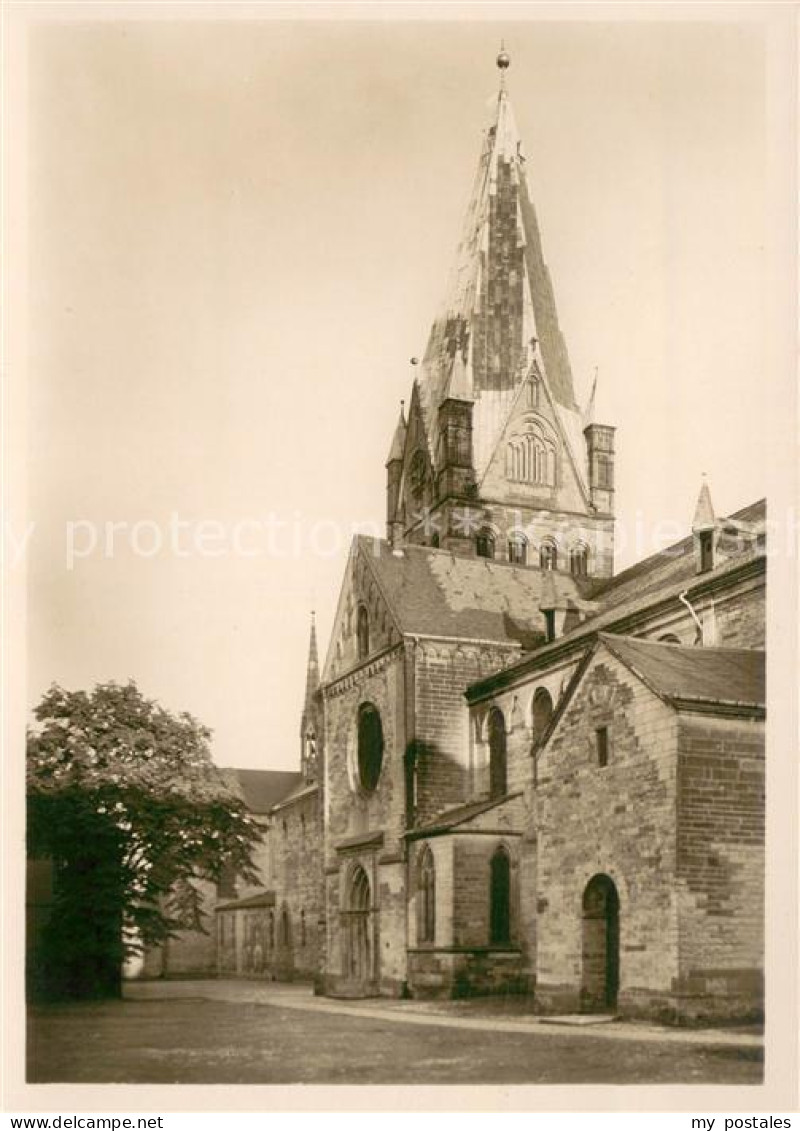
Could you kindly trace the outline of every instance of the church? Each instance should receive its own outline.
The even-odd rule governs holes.
[[[763,1009],[765,504],[759,501],[730,516],[717,516],[705,481],[684,539],[619,573],[614,572],[616,435],[613,423],[597,419],[593,400],[579,406],[505,78],[510,58],[500,52],[500,88],[485,137],[447,293],[387,449],[385,539],[356,536],[347,562],[327,653],[321,665],[312,622],[298,773],[229,770],[264,827],[258,887],[242,888],[233,877],[210,896],[215,923],[209,937],[172,939],[167,953],[148,958],[149,974],[216,971],[222,976],[312,979],[318,993],[337,996],[458,997],[496,993],[525,993],[539,1012],[613,1012],[674,1022],[758,1017]]]

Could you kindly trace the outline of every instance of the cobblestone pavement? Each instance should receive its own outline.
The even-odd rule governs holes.
[[[754,1033],[680,1032],[616,1023],[577,1028],[548,1025],[535,1018],[504,1015],[505,1008],[520,1009],[519,1003],[482,1003],[483,1016],[467,1015],[461,1003],[423,1003],[377,1001],[343,1002],[314,998],[308,987],[226,981],[173,981],[130,984],[123,1001],[52,1006],[32,1010],[28,1030],[28,1078],[30,1082],[261,1084],[311,1083],[372,1084],[652,1084],[675,1083],[759,1084],[762,1079],[762,1054]],[[627,1041],[622,1056],[619,1040]]]

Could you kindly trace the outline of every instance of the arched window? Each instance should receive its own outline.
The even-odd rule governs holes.
[[[419,868],[419,882],[418,938],[420,942],[432,943],[435,939],[435,873],[433,856],[429,846],[425,846],[421,856]]]
[[[548,539],[541,543],[539,556],[540,560],[540,568],[546,570],[553,570],[557,569],[558,559],[558,554],[556,545],[553,541]]]
[[[540,420],[529,420],[523,426],[522,431],[512,435],[508,442],[506,450],[506,477],[511,480],[535,485],[554,486],[556,481],[556,445],[545,424]]]
[[[495,541],[492,533],[489,529],[484,529],[477,534],[476,543],[476,550],[477,556],[489,559],[495,558]]]
[[[380,714],[373,704],[361,704],[358,714],[358,776],[361,787],[365,790],[372,791],[376,788],[381,771],[383,752],[383,738]]]
[[[506,768],[506,731],[503,713],[496,706],[490,710],[488,721],[489,754],[490,762],[490,796],[495,797],[503,796],[507,791]]]
[[[508,543],[508,557],[510,563],[523,566],[527,564],[527,541],[523,535],[515,533],[510,536]]]
[[[364,605],[360,605],[358,609],[357,620],[357,651],[359,660],[364,659],[368,656],[370,648],[369,631],[369,619],[367,611]]]
[[[538,740],[542,735],[547,727],[553,712],[553,700],[548,690],[541,686],[534,694],[532,709],[532,727],[534,740]]]
[[[573,548],[570,552],[570,570],[574,577],[586,577],[588,574],[588,548],[584,545],[580,545]]]
[[[306,947],[306,921],[305,910],[301,908],[300,917],[300,943],[301,947]]]
[[[275,946],[275,919],[274,912],[270,909],[268,923],[268,942],[270,950],[273,950]]]
[[[510,860],[507,852],[501,845],[493,854],[490,864],[490,936],[489,940],[491,945],[507,945],[511,942],[510,919]]]
[[[431,547],[435,548],[439,548],[440,544],[440,537],[438,533],[434,532],[431,536]]]

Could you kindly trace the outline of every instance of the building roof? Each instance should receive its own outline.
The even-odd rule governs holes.
[[[285,799],[302,781],[302,773],[295,771],[281,771],[226,768],[221,771],[225,776],[232,775],[239,787],[245,804],[250,812],[257,814],[266,814],[277,804]]]
[[[661,596],[665,588],[697,580],[693,534],[635,564],[609,580],[600,583],[592,590],[592,599],[600,604],[603,613],[621,609],[632,601],[637,605],[644,604],[656,597]],[[766,502],[761,499],[729,517],[740,524],[749,524],[757,530],[766,519]],[[722,562],[716,569],[702,575],[704,580],[723,572],[733,564],[739,564],[747,557],[758,556],[757,552],[744,549],[742,554]]]
[[[609,634],[600,634],[600,640],[632,671],[657,694],[674,704],[706,703],[740,707],[763,707],[765,703],[765,652],[754,649],[687,647]]]
[[[696,587],[714,586],[747,567],[763,568],[765,558],[763,548],[753,547],[723,561],[711,570],[698,575],[694,554],[694,541],[691,535],[635,564],[613,578],[594,583],[589,590],[591,600],[576,601],[574,605],[590,613],[584,620],[553,642],[539,646],[501,671],[474,682],[468,689],[468,698],[473,701],[492,693],[498,686],[509,686],[529,670],[545,666],[551,657],[583,647],[598,633],[603,632],[626,634],[628,623],[658,604],[676,600],[685,590],[691,595]],[[767,507],[763,499],[742,509],[725,520],[757,532],[763,527]],[[563,575],[558,573],[553,576],[560,579]]]
[[[531,648],[543,641],[543,624],[539,604],[543,572],[478,557],[461,557],[448,551],[412,545],[393,550],[385,540],[359,536],[360,547],[403,634],[494,641]],[[581,580],[561,573],[557,579],[561,599],[579,604],[583,601]]]
[[[580,432],[580,419],[566,347],[559,323],[551,279],[543,253],[537,217],[527,189],[525,156],[507,91],[502,87],[495,103],[491,124],[487,129],[443,306],[432,327],[421,368],[420,401],[429,441],[435,434],[438,408],[449,397],[473,402],[473,454],[479,479],[485,473],[517,394],[536,361],[553,398],[559,419],[577,456],[583,453],[582,436],[575,447],[576,426]],[[578,470],[583,477],[583,461]]]
[[[244,898],[232,900],[217,904],[215,909],[216,911],[251,908],[266,907],[274,907],[276,900],[275,892],[271,890],[264,890]]]
[[[520,792],[463,804],[438,815],[426,824],[414,828],[405,834],[408,839],[418,839],[429,836],[442,834],[471,820],[480,815],[504,804],[511,799],[521,796]]]

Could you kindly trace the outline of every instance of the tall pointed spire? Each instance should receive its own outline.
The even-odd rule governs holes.
[[[402,460],[404,452],[407,427],[404,411],[404,401],[400,401],[400,413],[387,460],[387,464],[391,463],[396,460]]]
[[[306,685],[304,707],[305,713],[309,710],[314,694],[319,689],[320,678],[316,632],[315,613],[312,609],[311,616],[311,623]]]
[[[535,213],[528,194],[522,146],[506,84],[510,58],[503,45],[496,59],[501,78],[492,121],[486,132],[472,192],[443,308],[433,325],[421,369],[420,398],[428,436],[434,435],[439,405],[452,394],[451,385],[457,383],[460,398],[475,402],[474,431],[476,472],[480,480],[495,449],[510,410],[532,364],[529,342],[538,339],[537,361],[560,413],[575,415],[578,434],[580,430],[580,412],[576,403],[569,361],[559,325],[549,272],[544,260]]]

